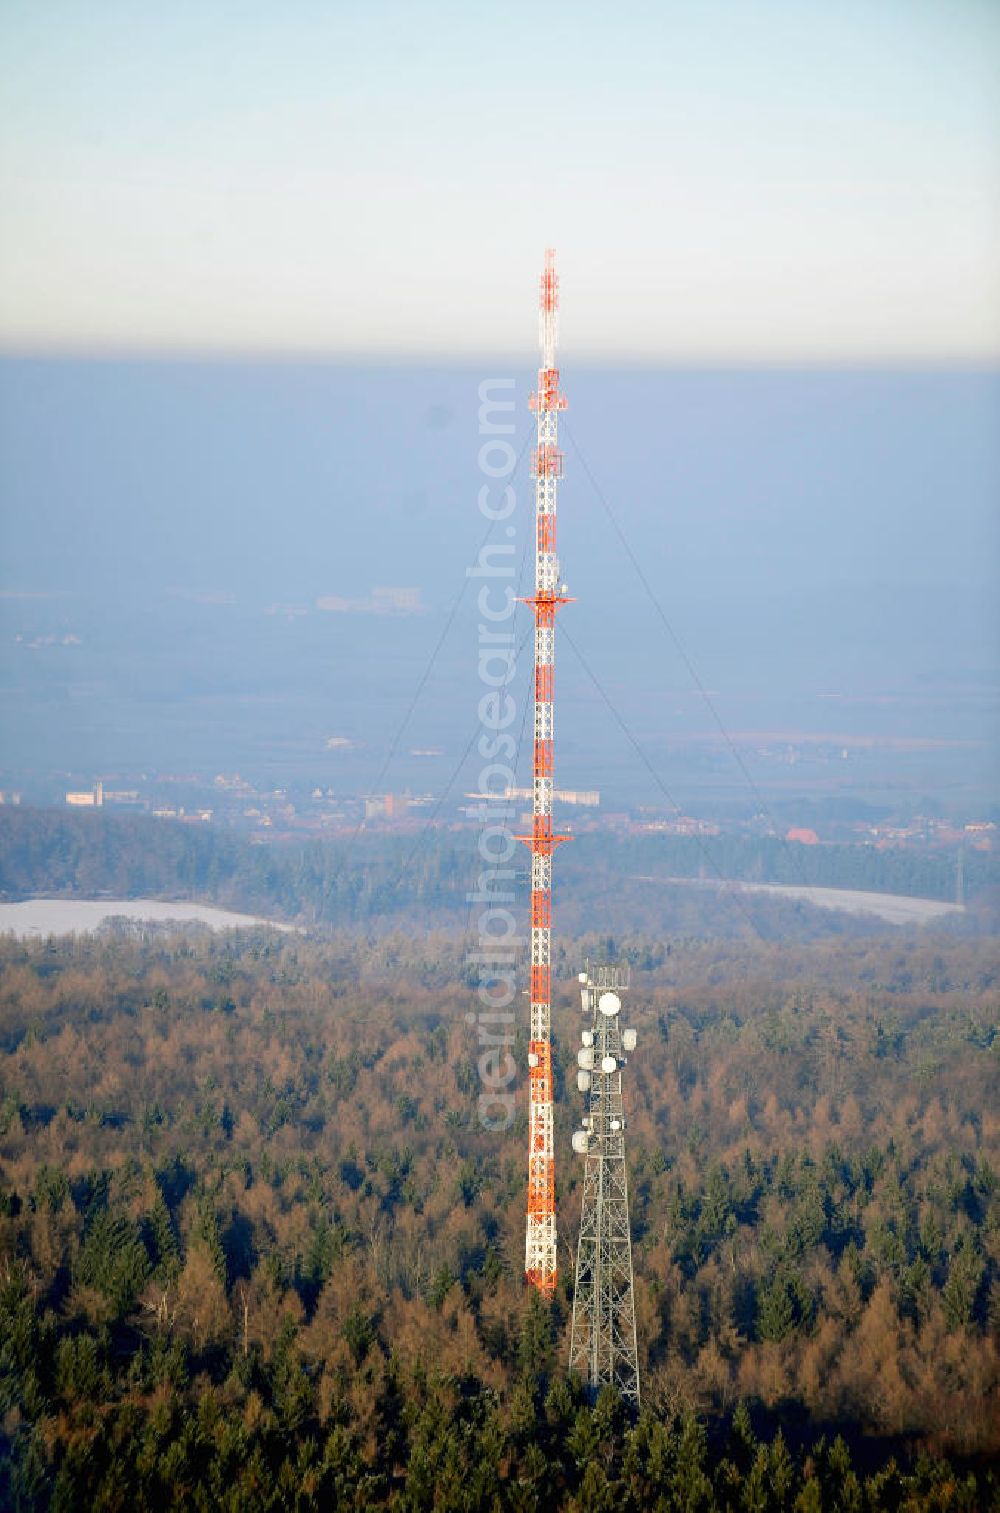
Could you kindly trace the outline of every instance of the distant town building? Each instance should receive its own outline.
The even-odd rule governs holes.
[[[184,807],[161,806],[152,810],[153,817],[168,819],[178,819],[188,823],[209,823],[213,816],[213,810],[209,808],[199,808],[188,812]]]
[[[65,803],[72,807],[103,807],[104,801],[103,783],[98,781],[91,790],[77,791],[70,791],[65,794]]]
[[[316,608],[322,612],[344,614],[404,615],[420,614],[424,612],[420,588],[415,586],[375,586],[367,599],[354,599],[333,595],[324,595],[316,600]]]
[[[578,790],[556,789],[552,792],[554,799],[566,804],[574,806],[599,807],[600,803],[600,792],[596,790]],[[510,799],[531,800],[534,792],[529,788],[520,788],[508,787],[505,792],[504,797]]]
[[[716,836],[720,833],[719,826],[713,822],[684,815],[679,815],[672,819],[651,821],[636,827],[642,831],[684,836]]]
[[[396,587],[388,586],[375,586],[372,591],[372,604],[376,612],[392,614],[418,614],[423,612],[420,588],[415,586]]]
[[[255,796],[256,791],[249,782],[244,779],[238,774],[217,774],[214,780],[215,786],[224,790],[229,791],[239,796]]]
[[[813,829],[805,827],[792,827],[786,833],[786,841],[807,845],[819,845],[819,837]]]
[[[410,795],[387,794],[381,795],[374,795],[364,798],[364,820],[384,819],[390,820],[399,818],[407,813],[411,805]]]

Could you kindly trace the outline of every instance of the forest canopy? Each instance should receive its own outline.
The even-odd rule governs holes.
[[[453,934],[339,934],[320,942],[263,930],[222,935],[119,926],[100,937],[0,944],[0,1499],[17,1508],[689,1508],[988,1507],[1000,1444],[1000,1142],[998,964],[993,942],[927,936],[801,944],[582,938],[560,946],[554,1009],[561,1281],[550,1311],[522,1288],[525,1114],[506,1133],[485,1132],[476,1118],[478,1080],[464,940]],[[634,965],[629,1017],[640,1033],[629,1076],[629,1156],[643,1411],[634,1424],[607,1395],[591,1405],[564,1372],[580,1172],[570,1152],[577,1010],[568,990],[580,962],[611,950]]]

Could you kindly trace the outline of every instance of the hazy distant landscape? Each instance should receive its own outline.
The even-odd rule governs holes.
[[[98,776],[129,789],[144,775],[241,773],[259,785],[322,784],[339,794],[371,792],[441,635],[445,637],[382,785],[438,796],[476,728],[475,608],[465,575],[485,535],[476,504],[477,383],[489,370],[332,364],[10,360],[0,363],[1,482],[7,503],[0,605],[0,673],[7,716],[0,783],[45,803]],[[856,798],[916,814],[930,806],[972,820],[995,810],[998,636],[991,600],[997,541],[999,378],[987,372],[574,371],[560,549],[578,602],[563,621],[571,639],[683,807],[754,803],[714,718],[644,592],[584,469],[584,459],[760,791],[770,799]],[[567,641],[559,658],[559,780],[569,788],[599,788],[606,808],[662,801]],[[531,537],[531,491],[523,458],[515,523],[518,558]],[[517,445],[528,437],[529,372],[497,369],[517,378]],[[529,668],[523,656],[513,690],[524,701]],[[456,801],[474,780],[471,766],[455,780]]]

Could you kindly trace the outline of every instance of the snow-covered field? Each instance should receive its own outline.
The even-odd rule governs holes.
[[[864,891],[810,886],[742,883],[731,883],[724,886],[742,891],[765,892],[784,897],[799,899],[823,908],[842,910],[854,914],[871,914],[893,924],[924,924],[930,921],[963,913],[962,906],[942,901]]]
[[[124,916],[132,920],[161,923],[199,922],[217,930],[273,924],[274,928],[288,930],[292,927],[207,905],[184,901],[40,899],[0,904],[0,934],[13,934],[22,938],[27,937],[94,932],[107,918]]]

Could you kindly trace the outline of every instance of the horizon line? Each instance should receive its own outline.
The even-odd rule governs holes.
[[[0,361],[123,362],[205,364],[304,365],[354,367],[423,367],[484,368],[501,362],[533,370],[536,365],[534,355],[501,348],[477,352],[449,349],[353,349],[345,348],[228,346],[224,344],[5,342],[0,338]],[[994,354],[896,352],[820,354],[803,352],[768,355],[734,351],[730,353],[678,352],[600,352],[584,349],[566,354],[577,368],[617,370],[753,371],[936,372],[1000,375],[1000,351]]]

